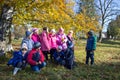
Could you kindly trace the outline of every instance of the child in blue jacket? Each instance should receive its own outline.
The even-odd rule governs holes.
[[[62,50],[62,46],[58,46],[57,51],[53,53],[54,60],[57,64],[64,65],[65,65],[65,55],[63,51]]]
[[[65,55],[65,62],[66,60],[65,64],[66,62],[65,67],[68,69],[72,69],[75,63],[74,60],[74,45],[73,32],[74,31],[70,30],[67,36],[68,39],[67,44],[68,47],[66,52]]]
[[[26,43],[28,50],[29,51],[31,51],[33,47],[34,43],[34,42],[31,38],[32,32],[28,31],[25,32],[25,37],[23,39],[21,43],[21,45],[25,43]]]
[[[7,65],[10,66],[8,65],[12,65],[14,67],[13,74],[13,75],[17,75],[16,74],[18,71],[19,70],[22,68],[25,68],[27,61],[26,63],[27,55],[27,51],[28,49],[26,44],[24,43],[19,51],[17,51],[13,52],[13,57],[9,60]]]
[[[94,52],[96,49],[96,39],[94,35],[93,31],[90,31],[87,33],[88,37],[86,47],[86,64],[89,64],[89,57],[91,60],[91,65],[95,64],[94,63]]]

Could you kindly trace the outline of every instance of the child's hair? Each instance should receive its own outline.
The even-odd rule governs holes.
[[[47,30],[48,28],[47,27],[43,27],[43,30]]]

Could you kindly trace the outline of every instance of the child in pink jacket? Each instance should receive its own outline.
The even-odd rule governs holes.
[[[55,29],[52,29],[49,35],[50,39],[50,45],[51,49],[50,52],[50,56],[51,62],[53,59],[53,54],[58,50],[56,50],[58,46],[57,43],[57,38]]]
[[[64,34],[64,29],[62,28],[60,28],[58,33],[57,34],[57,42],[58,46],[62,46],[62,50],[65,52],[67,49],[67,37],[65,33]]]
[[[33,31],[32,37],[31,37],[34,42],[39,42],[39,40],[38,29],[37,28],[33,28],[32,33]]]
[[[47,61],[48,59],[48,53],[50,53],[50,40],[48,32],[48,28],[46,27],[44,27],[42,32],[39,37],[40,38],[41,48],[42,51],[46,59]]]

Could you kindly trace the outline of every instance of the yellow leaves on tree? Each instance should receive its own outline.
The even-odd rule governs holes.
[[[73,6],[73,3],[68,3],[66,4],[65,0],[13,0],[14,2],[13,6],[15,7],[15,10],[13,18],[13,24],[22,25],[20,24],[25,25],[28,23],[32,24],[34,26],[32,27],[37,27],[42,28],[40,27],[49,26],[47,27],[58,29],[59,27],[63,27],[64,28],[66,32],[70,29],[72,29],[77,32],[79,31],[83,31],[85,32],[89,30],[89,29],[96,30],[96,25],[98,25],[98,22],[95,20],[93,20],[87,16],[83,13],[76,15],[75,16],[71,6]]]

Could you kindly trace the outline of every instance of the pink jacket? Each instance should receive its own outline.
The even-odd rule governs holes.
[[[50,49],[50,44],[49,40],[50,40],[49,36],[47,35],[45,31],[44,31],[40,34],[39,39],[40,37],[41,49],[43,51],[49,51]]]
[[[56,49],[58,47],[57,43],[57,39],[56,35],[49,34],[50,40],[50,45],[51,49]]]
[[[36,34],[33,33],[31,38],[33,38],[31,39],[35,42],[38,42],[39,40],[39,36],[40,35]]]
[[[68,49],[67,48],[67,38],[65,34],[59,34],[58,32],[57,37],[57,44],[58,46],[62,46],[62,50]]]

